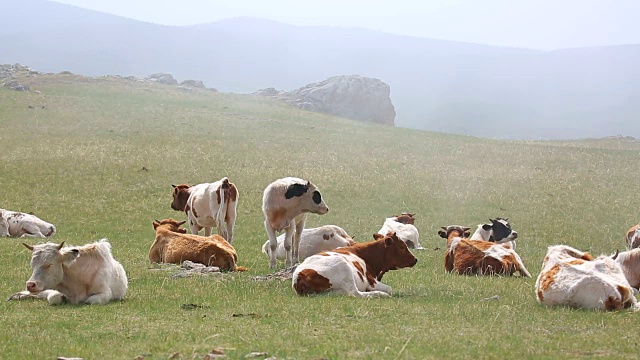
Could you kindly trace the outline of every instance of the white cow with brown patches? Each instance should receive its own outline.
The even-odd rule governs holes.
[[[627,250],[635,249],[636,248],[640,247],[640,224],[639,224],[630,228],[627,232],[625,237]]]
[[[589,254],[565,245],[557,245],[549,247],[543,263],[542,269],[536,281],[536,298],[540,304],[548,306],[567,306],[579,308],[602,310],[618,310],[630,308],[635,311],[639,310],[636,299],[634,295],[636,291],[632,288],[619,264],[610,256],[602,256],[595,259]]]
[[[285,237],[283,242],[286,253],[285,266],[289,267],[299,261],[299,247],[301,235],[305,225],[307,213],[326,214],[329,210],[316,186],[310,182],[299,178],[287,177],[274,181],[264,189],[262,210],[265,217],[265,227],[270,243],[270,269],[276,269],[277,232],[284,231]]]
[[[28,298],[40,298],[47,299],[50,305],[55,305],[66,301],[72,304],[102,304],[115,300],[122,300],[126,294],[128,282],[125,271],[121,264],[113,258],[110,244],[105,238],[97,242],[77,247],[73,246],[63,247],[64,242],[60,244],[48,243],[32,246],[25,244],[23,245],[32,251],[31,266],[33,271],[31,277],[26,283],[26,290],[13,295],[7,300],[20,300]]]
[[[457,225],[450,225],[439,230],[439,235],[447,240],[445,259],[445,271],[465,275],[498,275],[511,276],[517,272],[524,277],[531,277],[520,257],[510,246],[482,240],[471,240],[462,236],[468,236],[470,228]]]
[[[356,244],[352,246],[344,247],[310,256],[295,269],[292,279],[292,286],[298,295],[307,295],[330,292],[366,298],[375,297],[390,297],[392,291],[391,287],[379,281],[386,271],[415,266],[417,260],[404,243],[393,232],[386,235],[373,234],[376,241]]]
[[[45,238],[53,237],[56,232],[56,227],[34,215],[25,213],[0,209],[0,237]]]
[[[395,232],[400,239],[406,243],[409,249],[423,250],[424,249],[419,242],[419,234],[418,230],[414,224],[415,220],[414,214],[408,213],[401,213],[403,214],[384,219],[385,221],[382,227],[378,232],[378,234],[384,235],[390,232]]]
[[[345,230],[338,226],[334,225],[325,225],[320,227],[314,228],[303,229],[301,234],[299,248],[299,260],[301,261],[312,255],[319,253],[319,252],[332,250],[341,247],[353,245],[355,244],[351,236],[348,235]],[[276,258],[283,261],[286,257],[286,251],[284,245],[285,233],[277,237],[278,244],[276,252]],[[270,240],[267,240],[262,247],[262,252],[270,258],[271,256]]]
[[[187,184],[173,185],[173,201],[170,208],[179,211],[184,211],[187,216],[191,233],[197,235],[202,228],[204,228],[204,236],[210,236],[213,227],[217,227],[219,236],[220,235],[231,244],[233,240],[234,228],[237,215],[237,208],[239,193],[234,184],[229,182],[228,178],[225,177],[220,180],[213,183],[206,183],[190,186]]]

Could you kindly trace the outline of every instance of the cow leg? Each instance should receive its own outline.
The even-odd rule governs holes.
[[[84,302],[88,304],[104,304],[110,301],[112,297],[111,290],[103,292],[96,294],[95,294],[87,298]]]
[[[376,281],[372,287],[371,285],[370,292],[375,292],[380,291],[385,293],[389,295],[391,295],[392,290],[391,287],[385,284],[378,281]]]
[[[34,294],[28,291],[24,291],[16,293],[9,297],[6,301],[17,300],[22,300],[31,298],[35,298],[46,299],[50,305],[55,305],[62,304],[66,299],[65,295],[56,290],[45,290],[38,293]]]
[[[225,220],[227,228],[228,238],[227,240],[231,245],[233,241],[233,235],[235,223],[237,215],[237,202],[231,202],[228,204],[226,218]]]
[[[271,252],[270,253],[270,268],[273,270],[277,269],[276,268],[276,256],[277,242],[277,238],[275,232],[276,231],[272,228],[267,220],[266,219],[264,223],[266,231],[269,238],[269,244]]]
[[[302,231],[304,230],[305,224],[305,220],[303,219],[302,221],[296,224],[295,228],[295,232],[293,237],[292,250],[292,260],[294,264],[299,262],[299,247]]]
[[[26,225],[28,226],[23,226],[22,230],[25,232],[20,238],[46,238],[46,237],[40,230],[38,226],[34,226],[34,225],[30,226]]]
[[[212,231],[212,227],[204,227],[204,236],[206,236],[206,237],[210,236]]]
[[[286,268],[288,268],[292,266],[292,239],[294,236],[295,230],[294,223],[293,219],[285,229],[284,247],[286,252],[285,267]]]
[[[198,235],[200,229],[195,220],[196,219],[193,219],[191,214],[189,212],[188,217],[189,227],[192,234]]]

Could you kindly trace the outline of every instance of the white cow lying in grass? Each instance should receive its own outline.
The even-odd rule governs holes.
[[[630,308],[635,311],[639,310],[634,290],[625,276],[624,272],[619,263],[610,256],[601,256],[595,259],[589,254],[565,245],[556,245],[549,247],[543,263],[543,267],[536,281],[536,298],[540,304],[548,306],[567,306],[579,308],[602,310],[618,310]]]
[[[54,236],[56,232],[56,227],[48,222],[42,220],[35,215],[2,209],[0,209],[0,237],[19,237],[23,238],[27,237],[36,238],[46,238]]]
[[[113,258],[110,244],[105,238],[97,242],[78,247],[72,246],[63,247],[64,242],[60,244],[48,243],[32,246],[25,244],[23,245],[32,251],[31,266],[33,271],[31,277],[26,283],[26,290],[13,295],[7,300],[20,300],[30,298],[45,298],[52,306],[66,301],[72,304],[103,304],[113,300],[121,300],[125,295],[128,283],[125,271],[121,264]]]
[[[300,239],[299,250],[299,260],[301,261],[312,255],[316,254],[323,251],[327,251],[335,249],[339,247],[354,245],[355,243],[352,238],[347,234],[345,230],[338,226],[334,225],[325,225],[315,228],[303,229]],[[284,245],[285,233],[277,237],[277,241],[276,258],[282,260],[286,259],[286,251]],[[267,240],[262,247],[262,252],[271,258],[270,240]]]
[[[406,243],[409,249],[423,250],[424,249],[419,242],[419,234],[418,230],[414,224],[415,220],[414,214],[407,213],[403,213],[400,215],[386,218],[382,227],[377,233],[381,235],[385,235],[390,232],[395,233],[399,239]]]

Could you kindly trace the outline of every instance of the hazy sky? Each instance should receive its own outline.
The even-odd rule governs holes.
[[[187,25],[210,22],[230,17],[245,16],[265,18],[296,25],[321,25],[364,28],[399,34],[486,44],[550,50],[557,48],[640,43],[640,0],[410,0],[328,0],[316,1],[294,0],[140,0],[56,0],[60,2],[140,20],[167,25]]]

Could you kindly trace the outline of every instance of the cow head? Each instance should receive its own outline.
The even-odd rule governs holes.
[[[188,197],[189,199],[190,192],[189,190],[190,186],[186,184],[182,184],[178,185],[172,185],[173,189],[173,201],[171,205],[171,209],[178,211],[185,211],[185,206],[186,208]]]
[[[184,221],[179,222],[171,218],[167,219],[159,220],[154,220],[153,223],[154,230],[158,230],[158,226],[170,231],[178,233],[185,233],[188,231],[184,228],[179,227],[185,223],[186,223],[186,220]]]
[[[25,247],[32,251],[31,266],[32,270],[32,274],[30,278],[26,283],[26,289],[32,293],[37,293],[49,289],[53,289],[63,281],[64,273],[63,265],[67,265],[76,259],[79,255],[79,249],[71,247],[63,249],[64,241],[60,244],[50,243],[41,244],[33,246],[23,243]]]
[[[414,214],[404,212],[400,215],[396,216],[394,216],[395,220],[396,221],[400,223],[407,224],[415,225],[415,216],[414,218],[415,213],[412,213]]]
[[[445,227],[441,227],[441,230],[438,231],[438,235],[443,238],[447,239],[451,236],[456,237],[468,238],[470,235],[470,227],[466,227],[458,225],[452,225]]]
[[[491,223],[483,224],[479,225],[478,230],[483,240],[499,243],[503,243],[515,240],[518,236],[517,232],[512,230],[507,218],[498,218],[494,219],[489,219]]]
[[[9,227],[7,219],[4,217],[4,213],[2,209],[0,209],[0,237],[9,237]]]
[[[308,181],[304,184],[298,183],[294,183],[289,185],[285,193],[285,199],[289,200],[296,201],[302,212],[309,212],[321,215],[326,214],[329,210],[329,209],[322,199],[322,195],[315,185]]]
[[[389,270],[394,270],[408,267],[412,267],[417,263],[417,259],[411,252],[403,241],[398,238],[395,232],[390,232],[386,235],[374,234],[374,239],[384,244],[384,258],[383,262],[387,266]]]

